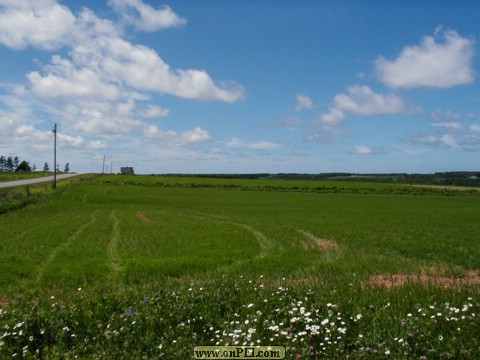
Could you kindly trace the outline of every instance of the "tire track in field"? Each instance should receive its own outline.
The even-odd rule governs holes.
[[[108,253],[110,260],[110,265],[112,270],[111,277],[112,279],[116,279],[121,270],[120,261],[118,254],[118,244],[120,237],[120,227],[119,229],[120,222],[116,214],[116,210],[112,210],[109,217],[113,220],[112,232],[110,240],[108,244]]]
[[[243,228],[253,235],[259,244],[260,248],[260,252],[259,257],[265,257],[270,254],[275,245],[273,240],[269,238],[260,231],[253,227],[247,224],[237,222],[229,220],[229,218],[223,216],[215,215],[208,214],[198,213],[200,215],[194,215],[196,218],[205,220],[206,219],[214,222],[232,225]]]
[[[66,241],[57,246],[49,255],[43,263],[41,264],[37,274],[37,282],[40,282],[42,279],[48,266],[53,262],[58,255],[60,251],[69,247],[79,236],[85,229],[93,224],[96,220],[100,209],[97,209],[90,214],[90,220],[86,223],[82,225],[71,235],[66,239]]]

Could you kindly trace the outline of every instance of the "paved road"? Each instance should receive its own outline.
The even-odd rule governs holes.
[[[47,176],[45,177],[37,178],[5,182],[0,182],[0,188],[7,188],[12,187],[23,186],[33,184],[48,182],[53,182],[53,180],[54,176]],[[65,179],[76,176],[83,175],[81,174],[60,174],[56,176],[57,180]]]

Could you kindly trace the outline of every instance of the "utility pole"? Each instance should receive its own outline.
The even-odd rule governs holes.
[[[54,175],[53,186],[52,184],[53,189],[56,189],[56,153],[56,138],[57,130],[57,126],[56,122],[53,129],[54,139]]]

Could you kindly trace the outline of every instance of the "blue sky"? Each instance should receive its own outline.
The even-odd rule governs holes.
[[[381,173],[390,172],[429,173],[441,171],[480,171],[480,93],[478,84],[480,13],[479,1],[357,1],[270,0],[256,1],[189,0],[162,2],[150,0],[64,0],[0,0],[0,156],[18,156],[42,169],[45,162],[53,166],[53,124],[58,123],[57,160],[62,171],[67,161],[74,172],[100,172],[105,154],[107,170],[117,172],[121,166],[133,166],[137,173],[214,173],[293,172],[310,173],[333,172]]]

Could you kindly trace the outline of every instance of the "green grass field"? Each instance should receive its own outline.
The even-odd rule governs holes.
[[[421,358],[480,358],[480,273],[480,197],[477,190],[413,187],[408,185],[301,181],[250,180],[103,175],[99,177],[64,182],[54,194],[50,191],[35,203],[0,216],[1,237],[0,244],[0,357],[47,358],[148,358],[191,359],[195,345],[279,345],[287,347],[287,359],[309,358]]]

